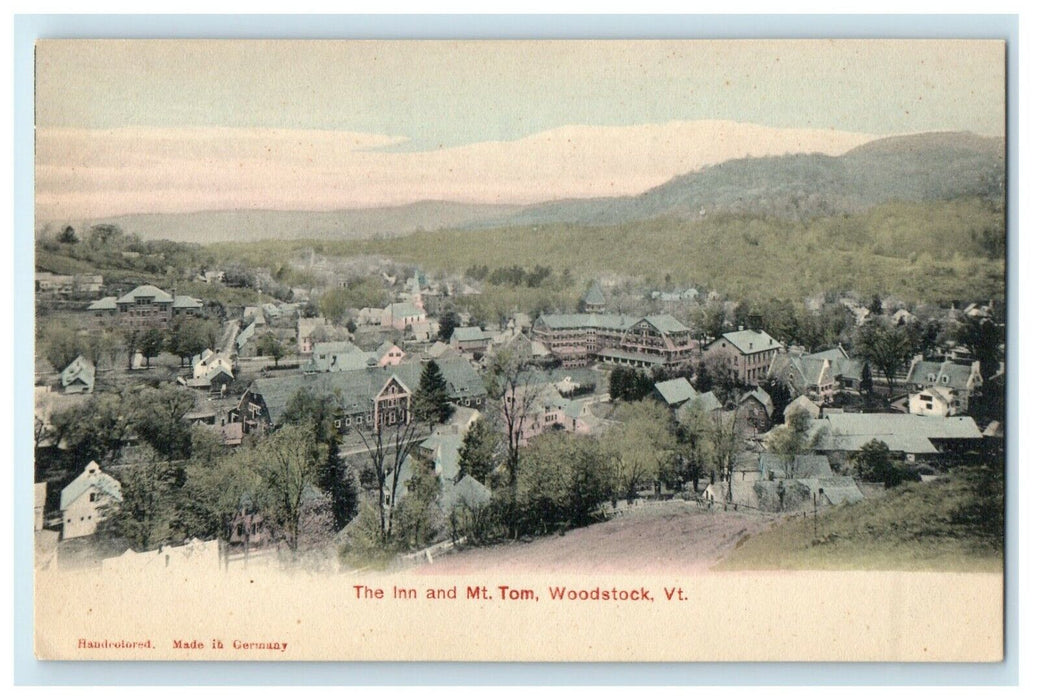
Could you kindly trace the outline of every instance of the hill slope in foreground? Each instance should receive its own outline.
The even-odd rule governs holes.
[[[708,511],[696,504],[682,501],[651,503],[629,510],[609,521],[526,543],[516,542],[455,552],[413,570],[420,574],[466,574],[491,573],[686,574],[719,571],[803,569],[812,570],[1003,571],[1000,541],[1003,524],[986,519],[1002,508],[1002,498],[971,479],[947,478],[932,482],[908,485],[852,506],[834,508],[819,515],[814,538],[812,514],[781,517],[747,511]]]
[[[442,557],[416,569],[417,574],[523,573],[528,574],[564,573],[595,573],[604,574],[673,572],[678,573],[704,572],[720,560],[741,539],[767,528],[775,517],[755,514],[714,511],[710,513],[697,504],[682,501],[667,501],[630,508],[609,521],[524,543],[514,542],[487,547],[468,549]]]

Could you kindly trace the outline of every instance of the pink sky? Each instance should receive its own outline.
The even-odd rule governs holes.
[[[333,131],[242,128],[125,128],[106,130],[43,128],[37,130],[36,209],[39,221],[93,218],[122,214],[257,208],[296,210],[323,210],[403,204],[424,199],[500,203],[528,203],[565,198],[637,194],[683,173],[735,158],[809,152],[837,155],[872,139],[877,135],[816,129],[783,129],[726,121],[691,121],[619,127],[564,126],[511,141],[484,142],[428,151],[386,151],[378,149],[407,141],[401,136]]]

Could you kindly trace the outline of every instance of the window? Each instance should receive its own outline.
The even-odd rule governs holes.
[[[93,492],[89,494],[89,502],[95,502],[97,499],[97,494]]]

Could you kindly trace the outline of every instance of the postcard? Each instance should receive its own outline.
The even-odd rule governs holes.
[[[80,40],[36,43],[34,528],[35,654],[45,660],[700,661],[1000,661],[1004,658],[1005,477],[1007,252],[1006,44],[995,40],[526,40],[522,41]]]

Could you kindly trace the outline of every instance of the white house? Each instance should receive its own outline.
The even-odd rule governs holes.
[[[60,506],[62,514],[63,539],[93,535],[98,524],[104,517],[101,509],[105,506],[122,500],[120,483],[111,476],[102,472],[101,468],[95,461],[91,461],[80,475],[61,491]]]
[[[65,394],[86,393],[93,393],[95,378],[95,366],[82,355],[78,355],[62,372],[60,378]]]
[[[932,386],[932,387],[910,395],[908,405],[910,414],[925,416],[951,416],[959,413],[958,402],[955,392],[949,388],[941,386]]]
[[[219,368],[223,370],[232,377],[234,376],[234,369],[232,359],[228,356],[222,353],[217,353],[207,348],[203,353],[192,358],[193,374],[193,379],[200,379],[210,376],[212,370]]]
[[[383,309],[381,319],[381,325],[384,327],[390,327],[399,330],[404,330],[408,327],[425,321],[426,317],[425,311],[411,303],[407,302],[391,303]]]

